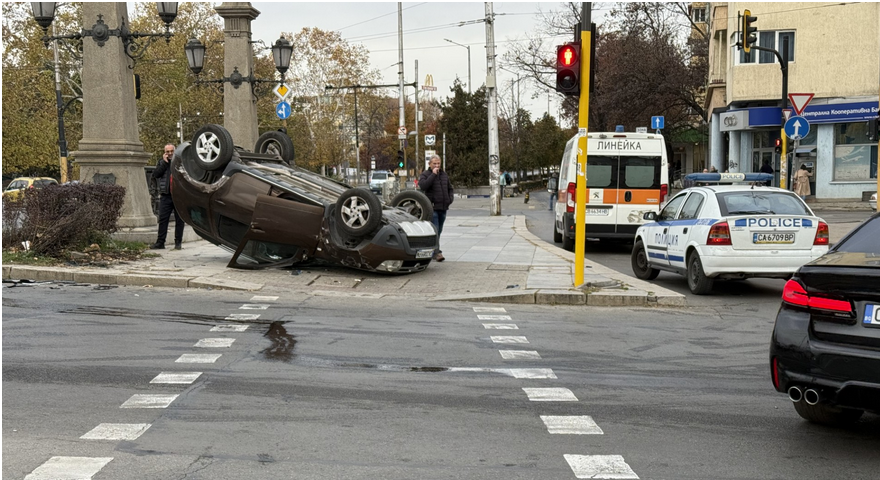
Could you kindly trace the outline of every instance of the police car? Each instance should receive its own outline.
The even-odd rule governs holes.
[[[631,267],[638,278],[649,280],[656,278],[661,270],[686,275],[690,291],[699,295],[710,293],[715,279],[741,279],[754,277],[775,278],[788,278],[801,266],[821,256],[828,251],[829,237],[828,225],[811,210],[797,195],[787,190],[763,186],[773,181],[770,174],[706,173],[688,175],[685,183],[695,185],[672,197],[659,213],[646,212],[643,219],[650,220],[636,231]]]

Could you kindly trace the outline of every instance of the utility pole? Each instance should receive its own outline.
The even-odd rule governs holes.
[[[471,61],[470,46],[461,44],[448,39],[443,39],[446,41],[459,46],[466,48],[468,53],[468,94],[472,93],[472,88],[471,65]]]
[[[582,2],[582,8],[580,34],[581,47],[580,76],[580,93],[578,107],[578,147],[576,181],[575,236],[575,273],[574,287],[577,288],[584,284],[584,260],[586,235],[585,228],[585,219],[588,149],[588,141],[587,134],[588,130],[591,62],[592,40],[591,2]]]
[[[359,134],[358,121],[358,107],[357,94],[359,85],[356,85],[353,90],[354,90],[354,110],[355,140],[356,160],[355,164],[356,170],[356,184],[359,185],[360,183],[360,154]]]
[[[56,93],[56,101],[58,120],[58,131],[60,158],[60,178],[62,184],[68,181],[68,153],[63,116],[65,108],[62,97],[58,45],[59,39],[54,40],[54,65]],[[53,23],[53,36],[56,36],[55,27]]]
[[[442,167],[445,172],[446,168],[446,134],[444,131],[443,136],[443,144],[442,157],[443,167]]]
[[[495,60],[494,29],[494,18],[492,2],[485,2],[487,51],[487,77],[486,81],[488,100],[488,128],[489,142],[488,146],[489,154],[489,179],[491,191],[490,208],[490,216],[501,216],[501,200],[499,179],[500,175],[500,166],[497,113],[496,69]]]
[[[419,76],[418,71],[418,60],[415,60],[415,83],[416,85],[414,95],[415,104],[414,113],[415,134],[414,137],[415,146],[414,161],[414,169],[413,174],[415,178],[419,173],[419,164],[420,160],[419,153],[419,96],[418,80]]]
[[[402,2],[398,2],[398,26],[399,48],[399,133],[400,144],[399,149],[404,152],[404,173],[407,167],[405,145],[406,145],[405,122],[404,72],[403,39],[402,8]],[[405,186],[405,179],[403,179],[402,190]],[[401,136],[401,131],[405,132]],[[400,177],[405,177],[405,174]]]

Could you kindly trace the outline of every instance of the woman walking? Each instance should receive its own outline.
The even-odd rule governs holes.
[[[807,169],[805,165],[801,165],[799,170],[795,173],[794,180],[794,192],[804,200],[806,196],[811,195],[810,181],[809,177],[813,176]]]

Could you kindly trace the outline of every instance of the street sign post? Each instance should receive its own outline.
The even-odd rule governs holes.
[[[651,119],[651,124],[653,129],[657,130],[662,129],[664,128],[665,118],[664,116],[652,116]]]
[[[282,83],[277,86],[273,89],[273,93],[282,101],[285,101],[292,91],[288,85]]]
[[[794,116],[785,122],[784,130],[787,137],[793,140],[800,140],[809,134],[810,128],[810,124],[804,117],[798,116]]]
[[[289,103],[283,101],[277,105],[276,109],[276,113],[279,118],[283,120],[288,118],[291,113],[291,108]]]
[[[812,93],[789,93],[788,96],[793,108],[796,115],[800,116],[803,112],[806,107],[815,95]]]

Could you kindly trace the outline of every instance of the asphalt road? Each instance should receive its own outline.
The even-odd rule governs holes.
[[[102,464],[88,472],[96,479],[418,479],[576,479],[575,470],[613,459],[642,479],[875,479],[876,453],[880,447],[880,416],[866,415],[854,428],[836,429],[816,426],[799,419],[787,398],[771,389],[766,353],[775,308],[758,302],[682,309],[627,309],[506,305],[503,312],[476,312],[473,308],[499,305],[440,303],[412,304],[393,299],[294,296],[262,300],[249,293],[124,287],[104,289],[91,285],[43,284],[3,288],[3,478],[67,478],[47,471],[50,457],[84,457]],[[104,423],[150,426],[137,437],[125,441],[79,438]],[[139,395],[177,395],[166,408],[122,408]],[[567,417],[595,434],[550,434],[552,420],[541,416]],[[576,401],[539,401],[523,388],[566,388]],[[150,383],[161,373],[200,372],[189,384]],[[221,354],[214,363],[177,363],[191,354]],[[535,351],[540,358],[503,359],[501,350]],[[234,340],[229,347],[195,347],[206,337]],[[490,336],[522,336],[529,343],[497,344]],[[244,332],[210,332],[218,323],[249,327]],[[232,314],[260,315],[255,319],[225,319]],[[485,328],[484,324],[516,325],[516,329]],[[477,315],[510,316],[481,319]]]

